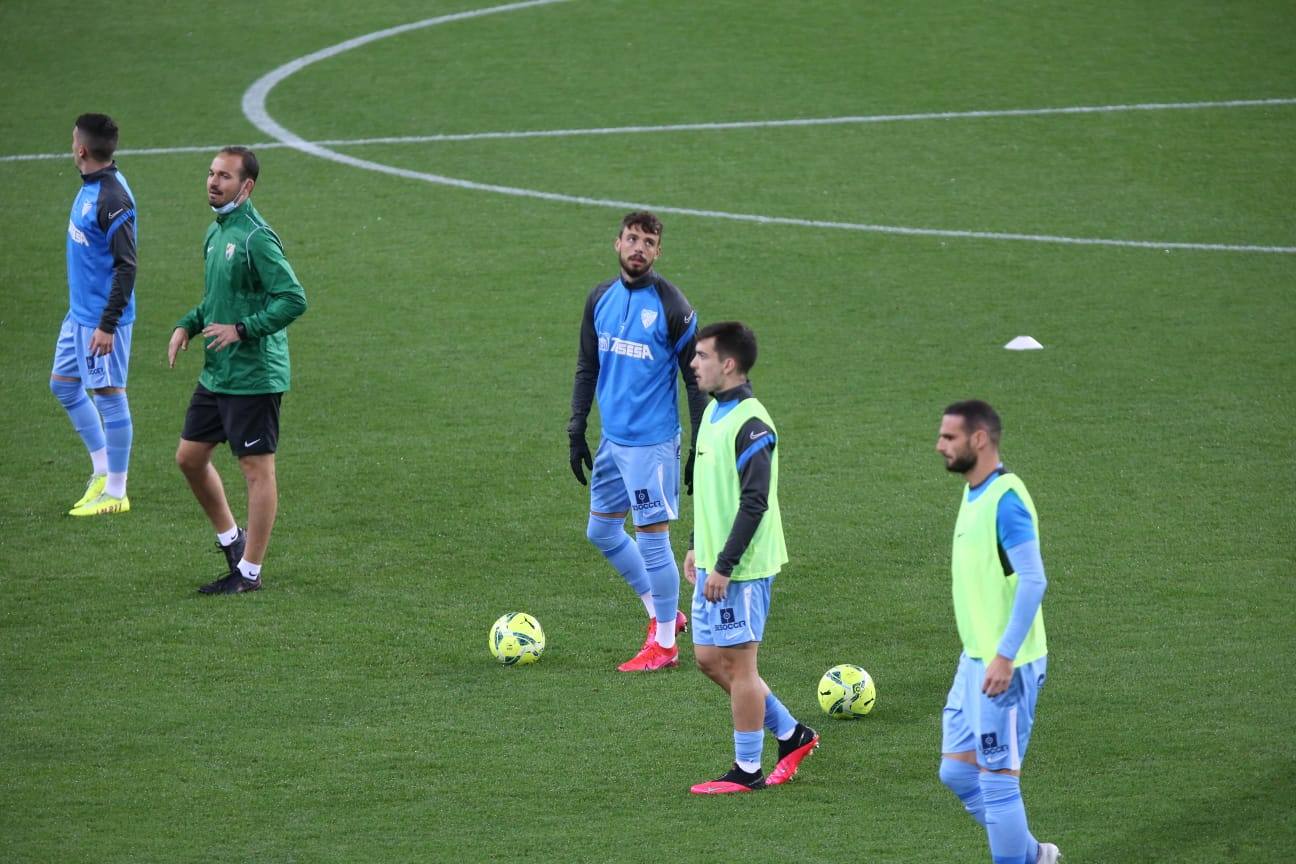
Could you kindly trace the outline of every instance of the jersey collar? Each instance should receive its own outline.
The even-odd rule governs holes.
[[[84,184],[96,182],[102,179],[110,173],[114,173],[118,171],[115,161],[102,168],[88,174],[80,174]]]
[[[750,380],[737,386],[724,391],[716,392],[712,394],[718,403],[727,403],[753,397],[753,389]]]
[[[628,280],[622,275],[621,280],[622,284],[626,289],[631,290],[647,287],[655,283],[657,279],[657,275],[655,270],[651,269],[647,272],[638,278]]]
[[[983,489],[995,479],[1000,476],[1007,473],[1003,463],[999,463],[993,471],[980,483],[977,486],[968,488],[969,493],[975,493]]]
[[[217,223],[221,223],[239,214],[247,212],[251,204],[251,198],[249,196],[233,210],[227,213],[221,214],[215,214],[215,219]]]

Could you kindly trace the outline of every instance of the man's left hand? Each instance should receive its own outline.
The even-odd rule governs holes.
[[[90,353],[95,356],[106,356],[112,352],[114,345],[114,334],[105,332],[102,329],[96,328],[93,333],[88,349]]]
[[[214,351],[220,351],[227,347],[240,341],[236,326],[232,324],[209,324],[202,331],[203,336],[211,340],[206,345],[206,349]]]
[[[1011,682],[1013,671],[1013,660],[997,654],[994,659],[988,664],[984,681],[981,689],[984,694],[990,697],[998,696],[1007,690]]]

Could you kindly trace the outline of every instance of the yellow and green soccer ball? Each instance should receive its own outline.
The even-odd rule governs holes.
[[[545,649],[545,637],[539,621],[525,612],[507,612],[494,622],[489,635],[489,647],[492,654],[501,664],[507,666],[532,664],[539,659]]]
[[[820,680],[817,691],[820,706],[826,714],[839,718],[853,718],[865,715],[873,708],[876,700],[876,689],[873,681],[865,669],[854,664],[839,664],[828,670]]]

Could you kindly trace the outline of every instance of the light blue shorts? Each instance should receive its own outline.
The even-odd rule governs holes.
[[[984,662],[962,654],[942,715],[942,753],[976,751],[978,765],[989,770],[1020,770],[1030,739],[1035,714],[1036,702],[1047,676],[1047,656],[1015,668],[1008,690],[995,697],[988,697],[981,691],[986,669]]]
[[[73,319],[70,313],[63,320],[56,346],[51,374],[71,378],[79,378],[86,389],[113,387],[126,388],[133,324],[119,325],[115,333],[113,350],[106,356],[92,356],[88,350],[95,328],[83,326]]]
[[[678,519],[680,438],[678,434],[673,440],[654,445],[628,447],[603,438],[595,456],[590,479],[590,508],[593,513],[620,513],[629,511],[636,527]]]
[[[751,642],[761,642],[769,611],[773,576],[753,580],[731,581],[724,599],[718,602],[707,601],[702,593],[707,573],[699,568],[692,601],[692,624],[693,644],[721,647],[732,647]]]

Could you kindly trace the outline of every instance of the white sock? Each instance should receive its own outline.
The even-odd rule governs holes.
[[[674,647],[676,642],[675,621],[673,619],[663,626],[660,621],[656,629],[655,638],[658,645],[664,649],[670,649]]]
[[[107,454],[106,446],[90,453],[92,460],[92,473],[96,475],[104,475],[108,473]]]
[[[738,761],[736,763],[740,769],[746,772],[751,773],[759,772],[761,769],[761,763],[757,762],[752,762]]]
[[[651,592],[646,592],[639,596],[650,619],[655,616],[655,612]]]
[[[108,472],[104,492],[107,496],[115,498],[121,498],[125,497],[127,473],[123,472]]]
[[[254,580],[258,578],[261,570],[261,565],[250,563],[245,558],[240,560],[237,566],[240,573],[245,579]]]
[[[230,546],[237,538],[239,530],[237,524],[226,532],[217,532],[218,543],[222,546]]]

